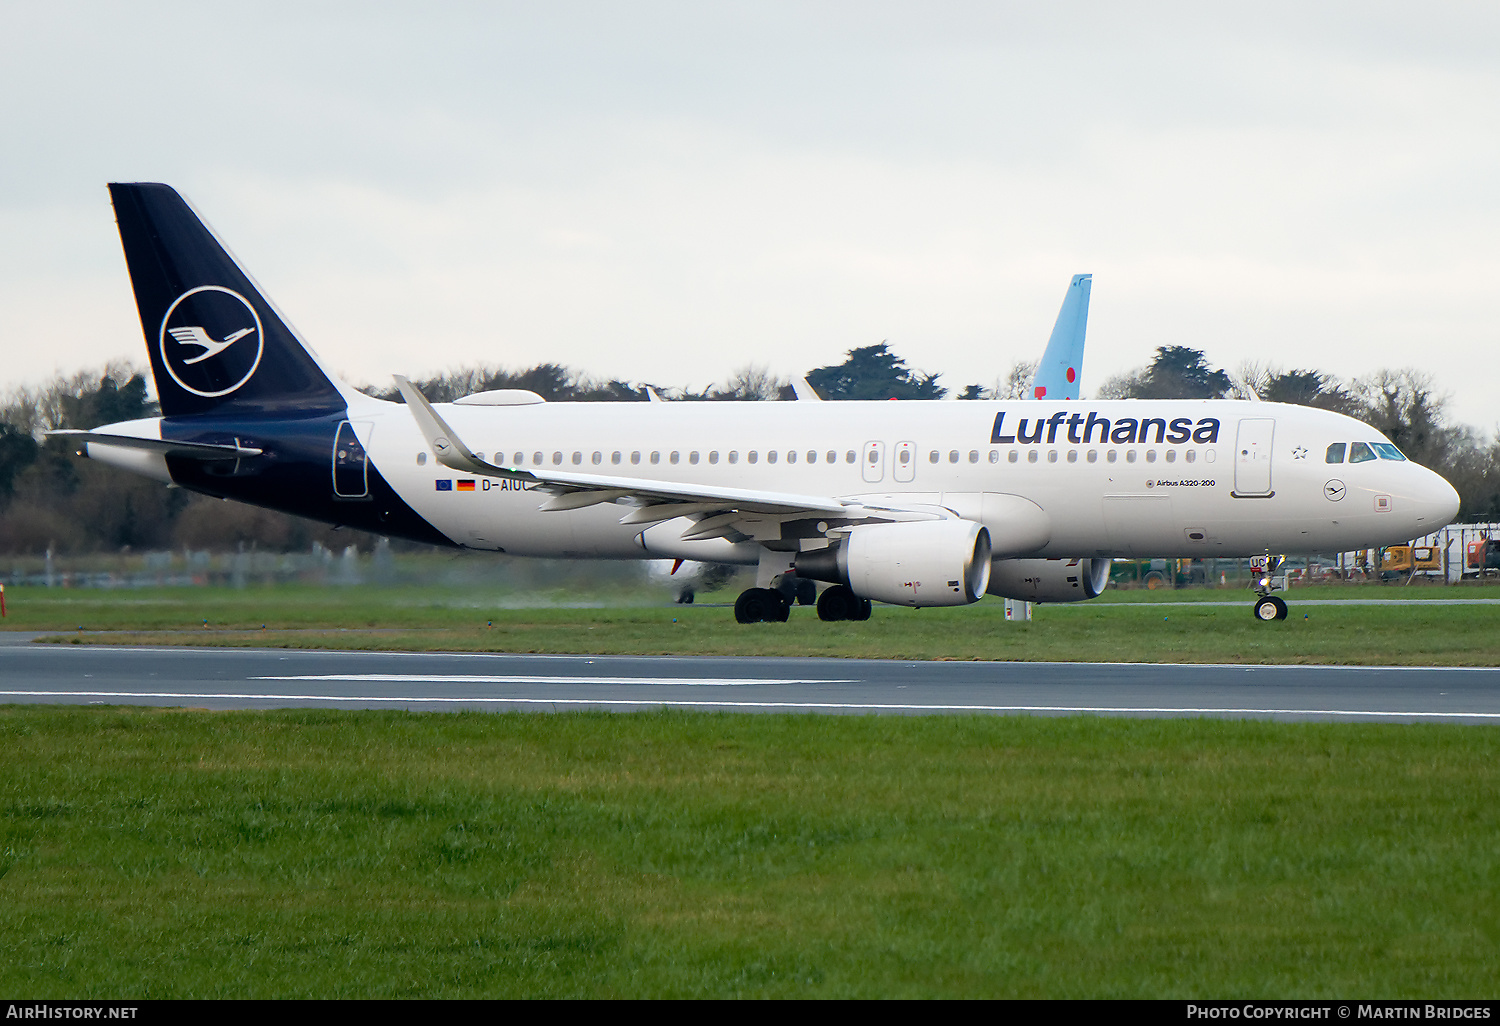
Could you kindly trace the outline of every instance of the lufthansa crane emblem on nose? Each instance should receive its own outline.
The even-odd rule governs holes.
[[[254,307],[240,294],[222,286],[206,285],[186,291],[172,303],[161,323],[159,350],[163,363],[173,380],[188,392],[207,398],[216,398],[230,394],[244,385],[257,369],[264,350],[262,323]]]
[[[1336,479],[1333,479],[1326,482],[1324,486],[1324,496],[1331,501],[1339,501],[1346,495],[1346,488],[1344,482]]]

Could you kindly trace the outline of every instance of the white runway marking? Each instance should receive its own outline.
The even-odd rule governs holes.
[[[54,697],[63,698],[294,701],[333,703],[363,702],[378,703],[520,705],[529,706],[567,706],[670,707],[748,709],[825,709],[930,712],[1207,715],[1363,717],[1370,718],[1460,719],[1500,720],[1500,713],[1323,709],[1213,707],[1178,707],[1068,706],[829,702],[727,701],[650,699],[567,699],[472,697],[283,695],[228,693],[88,691],[32,691],[0,690],[0,697]]]
[[[419,683],[520,684],[585,684],[638,685],[733,686],[841,683],[856,683],[854,680],[820,679],[700,678],[656,678],[611,676],[462,675],[383,674],[376,673],[279,676],[256,676],[247,679],[259,680]]]

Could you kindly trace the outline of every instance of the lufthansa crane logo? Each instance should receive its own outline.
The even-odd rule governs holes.
[[[162,321],[159,344],[163,364],[177,384],[193,394],[208,398],[223,397],[241,388],[254,373],[262,357],[264,345],[261,321],[253,306],[240,294],[222,286],[204,285],[185,292],[172,303]]]

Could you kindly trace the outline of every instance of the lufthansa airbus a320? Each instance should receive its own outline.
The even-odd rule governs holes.
[[[396,378],[405,405],[372,398],[339,381],[304,343],[179,194],[162,184],[112,184],[110,189],[163,415],[69,433],[83,455],[205,494],[415,541],[524,556],[712,561],[757,566],[757,586],[740,595],[735,614],[741,622],[786,620],[788,581],[826,581],[816,607],[822,620],[865,619],[873,601],[910,606],[964,605],[990,594],[1039,602],[1083,601],[1103,592],[1113,557],[1225,557],[1377,547],[1433,532],[1456,516],[1459,497],[1441,476],[1410,461],[1374,427],[1312,407],[1224,400],[1054,401],[1045,394],[1020,402],[794,402],[778,404],[721,402],[549,403],[529,391],[498,391],[431,405],[406,378]],[[1262,621],[1285,618],[1286,604],[1263,587],[1253,610]]]

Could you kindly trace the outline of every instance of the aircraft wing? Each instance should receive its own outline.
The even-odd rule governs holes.
[[[497,466],[478,457],[407,378],[396,376],[395,381],[422,433],[442,464],[456,472],[525,482],[554,495],[541,508],[548,510],[567,510],[620,499],[630,500],[637,508],[623,518],[624,523],[649,523],[684,516],[703,518],[713,515],[713,530],[729,528],[740,515],[790,519],[817,516],[842,520],[931,518],[931,512],[887,509],[825,496],[704,485],[631,477]],[[709,527],[700,521],[700,531]]]
[[[165,455],[201,460],[230,460],[262,455],[263,449],[246,446],[175,441],[163,439],[110,434],[78,429],[59,429],[45,432],[46,437],[65,437],[82,443],[143,450]]]

